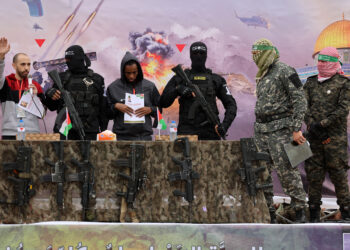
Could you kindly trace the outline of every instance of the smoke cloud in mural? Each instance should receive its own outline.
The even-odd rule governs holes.
[[[132,53],[136,56],[142,61],[145,56],[147,52],[161,56],[163,59],[167,59],[171,57],[174,53],[173,48],[169,44],[165,32],[162,31],[158,32],[154,32],[148,27],[144,33],[136,32],[129,32],[129,40],[132,46]]]

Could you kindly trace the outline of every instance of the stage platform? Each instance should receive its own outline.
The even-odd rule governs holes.
[[[221,250],[245,249],[250,250],[277,249],[295,249],[299,250],[306,249],[325,249],[329,250],[350,249],[350,224],[305,224],[285,225],[255,224],[191,224],[159,223],[96,223],[74,222],[47,222],[43,223],[16,225],[0,225],[0,249],[12,250],[16,249],[45,250],[53,249],[68,250],[78,249],[83,250],[110,250],[114,249],[121,250],[196,250],[214,249]]]

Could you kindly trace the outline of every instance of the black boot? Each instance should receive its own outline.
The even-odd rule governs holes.
[[[269,208],[270,218],[270,224],[275,224],[277,223],[276,218],[276,212],[275,208]]]
[[[348,206],[340,206],[341,215],[343,220],[350,221],[350,207]]]
[[[304,223],[306,222],[306,218],[304,209],[297,209],[299,210],[295,210],[295,223]]]
[[[319,223],[320,221],[320,205],[318,204],[309,204],[310,219],[310,223]]]

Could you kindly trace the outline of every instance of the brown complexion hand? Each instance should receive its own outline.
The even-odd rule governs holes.
[[[304,143],[305,141],[306,143],[306,138],[304,137],[303,136],[301,131],[297,131],[299,132],[293,132],[293,141],[294,141],[300,145]]]
[[[215,131],[220,138],[221,138],[221,136],[219,132],[218,131],[218,125],[215,125]]]
[[[152,111],[153,110],[149,107],[144,107],[140,108],[135,111],[135,115],[138,117],[142,117],[151,113]]]
[[[114,106],[114,108],[118,110],[123,113],[127,113],[128,115],[132,116],[132,115],[134,112],[134,110],[128,106],[124,104],[120,103],[116,103]]]
[[[53,95],[51,99],[55,101],[60,99],[61,97],[61,92],[58,90],[57,89],[54,95]]]

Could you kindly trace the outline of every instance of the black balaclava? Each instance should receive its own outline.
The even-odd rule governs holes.
[[[205,72],[206,70],[205,64],[207,57],[207,46],[202,42],[194,42],[190,47],[190,56],[192,63],[192,69],[197,72]]]
[[[87,72],[87,68],[91,65],[91,63],[90,59],[86,56],[82,47],[78,45],[74,45],[70,47],[65,51],[65,59],[69,59],[66,62],[66,63],[69,69],[72,73],[83,73]]]

